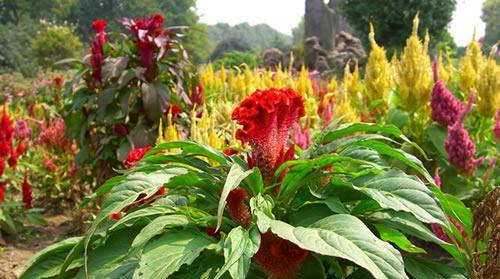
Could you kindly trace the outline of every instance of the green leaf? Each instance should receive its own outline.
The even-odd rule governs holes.
[[[306,261],[301,265],[300,269],[296,278],[305,279],[322,279],[326,278],[325,269],[322,262],[319,260],[313,255],[309,255]]]
[[[0,209],[0,234],[2,230],[3,231],[11,235],[16,235],[17,233],[17,229],[15,224],[11,216],[1,208]]]
[[[360,185],[356,189],[368,195],[380,204],[382,208],[411,213],[421,221],[428,223],[433,223],[446,224],[447,220],[434,195],[426,186],[415,177],[409,176],[399,171],[392,170],[388,172],[374,177],[365,181]]]
[[[252,227],[249,231],[240,226],[232,230],[231,230],[224,242],[224,251],[225,263],[214,278],[217,279],[221,277],[224,273],[228,271],[234,279],[242,278],[246,278],[248,272],[250,268],[251,259],[258,250],[260,245],[260,235],[256,227]]]
[[[224,166],[229,166],[228,162],[230,161],[230,158],[226,155],[214,148],[200,143],[189,141],[176,141],[160,144],[158,145],[148,152],[148,154],[154,154],[160,151],[164,151],[170,149],[180,149],[183,151],[178,154],[182,156],[191,155],[200,155],[206,157],[215,161]]]
[[[136,220],[141,218],[150,217],[157,215],[171,214],[177,211],[171,206],[167,205],[154,205],[154,206],[143,208],[132,212],[127,214],[110,227],[109,230],[115,230],[123,227],[124,226],[133,224]]]
[[[432,189],[437,198],[440,202],[446,214],[452,217],[456,221],[464,228],[468,235],[472,235],[472,213],[459,199],[452,195],[445,193],[441,192],[435,185]]]
[[[47,278],[55,276],[59,273],[64,261],[66,256],[71,249],[83,239],[80,237],[72,237],[59,242],[52,245],[44,249],[39,252],[23,265],[30,267],[21,274],[20,279],[30,279]]]
[[[204,252],[189,266],[184,265],[180,270],[168,278],[171,279],[191,279],[195,278],[204,279],[212,279],[216,276],[217,272],[224,263],[224,258],[209,251]],[[222,278],[226,279],[231,278],[229,274],[226,273]]]
[[[253,173],[253,170],[244,171],[238,164],[233,164],[229,172],[225,183],[222,189],[218,206],[217,215],[217,223],[216,230],[219,229],[222,221],[222,217],[226,203],[226,200],[231,190],[232,190],[238,187],[242,181],[252,173]]]
[[[271,231],[279,236],[292,242],[302,248],[323,255],[337,257],[349,260],[358,265],[368,270],[377,279],[408,278],[404,271],[403,261],[399,252],[389,244],[377,238],[360,220],[353,216],[344,214],[340,214],[327,217],[316,222],[309,227],[294,227],[281,221],[269,219],[265,214],[258,212],[257,217],[265,220],[268,224]],[[267,229],[265,228],[260,231],[264,233]]]
[[[387,125],[381,126],[376,124],[370,123],[353,123],[355,124],[349,123],[351,124],[345,124],[340,126],[336,129],[328,134],[324,137],[323,142],[330,142],[335,139],[342,137],[346,135],[358,132],[379,132],[391,135],[395,137],[402,137],[403,135],[397,127],[393,125]]]
[[[129,228],[126,230],[121,230],[110,235],[104,244],[96,248],[89,251],[88,256],[89,257],[87,270],[87,274],[82,267],[74,278],[79,279],[87,278],[91,279],[110,278],[107,274],[119,268],[120,268],[123,259],[126,254],[133,239],[138,232],[138,228]]]
[[[421,248],[416,246],[408,240],[404,234],[397,230],[384,225],[379,224],[375,224],[375,227],[379,233],[382,240],[396,244],[399,248],[410,253],[425,253],[425,250]]]
[[[432,124],[428,126],[427,131],[429,138],[432,143],[442,158],[447,158],[447,153],[444,147],[444,141],[446,140],[447,136],[447,131],[443,128],[440,126],[436,124]]]
[[[416,279],[430,279],[428,278],[437,279],[467,279],[467,277],[463,274],[463,270],[460,268],[442,264],[431,262],[422,258],[418,258],[413,256],[404,256],[405,267],[408,273]]]
[[[383,140],[396,143],[395,141],[390,138],[381,135],[375,134],[365,134],[361,135],[354,136],[341,138],[328,143],[319,148],[313,153],[311,157],[316,157],[325,154],[329,154],[334,152],[339,149],[349,145],[355,142],[366,140]]]
[[[150,240],[155,236],[162,233],[166,228],[183,227],[187,226],[190,223],[188,218],[186,216],[177,214],[173,215],[161,216],[153,220],[140,231],[133,241],[128,253],[131,255],[138,253],[141,248]]]
[[[114,186],[102,202],[102,207],[101,211],[87,232],[84,245],[85,264],[85,268],[87,268],[87,259],[86,255],[89,242],[94,233],[102,221],[106,220],[111,214],[119,212],[124,208],[136,200],[141,194],[145,194],[144,198],[148,198],[156,192],[173,178],[180,175],[187,173],[187,170],[182,168],[171,168],[161,170],[147,174],[140,172],[131,174]]]
[[[178,270],[184,264],[190,265],[200,254],[204,250],[214,242],[209,237],[197,230],[191,229],[192,230],[170,231],[164,234],[159,238],[148,243],[145,247],[139,262],[139,266],[136,270],[133,277],[134,279],[143,278],[166,278]]]

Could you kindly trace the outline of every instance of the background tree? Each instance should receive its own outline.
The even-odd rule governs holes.
[[[412,21],[416,13],[419,12],[420,23],[419,32],[422,37],[425,33],[428,28],[432,43],[445,39],[452,40],[447,30],[447,26],[452,19],[452,15],[456,5],[456,0],[442,0],[438,1],[432,0],[402,0],[384,1],[383,5],[380,1],[350,0],[342,0],[341,7],[350,24],[358,34],[368,34],[369,30],[369,22],[373,23],[377,38],[377,42],[389,49],[397,49],[403,47],[406,38],[411,34]],[[367,39],[366,35],[360,36],[366,43]]]
[[[483,4],[482,10],[483,14],[482,13],[481,19],[486,23],[486,27],[484,40],[484,44],[486,47],[494,45],[500,38],[500,0],[486,0]]]

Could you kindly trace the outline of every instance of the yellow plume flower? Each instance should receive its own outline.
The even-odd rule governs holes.
[[[492,47],[490,55],[486,62],[482,66],[479,71],[479,76],[477,81],[478,105],[479,112],[481,116],[489,118],[493,117],[498,109],[500,109],[500,70],[498,65],[496,64],[495,57],[497,49],[497,45]]]
[[[386,56],[386,52],[384,48],[377,45],[373,28],[373,26],[370,22],[370,29],[369,38],[372,49],[371,49],[366,67],[365,74],[365,83],[370,93],[371,100],[383,99],[386,104],[391,86],[391,66]]]
[[[478,41],[475,40],[475,34],[472,40],[469,44],[466,50],[465,54],[460,61],[459,65],[460,81],[461,90],[465,93],[466,97],[472,89],[475,88],[479,73],[479,69],[480,70],[485,61],[481,51],[481,47]]]
[[[422,43],[417,34],[418,28],[418,13],[413,22],[413,29],[412,34],[406,41],[406,45],[397,66],[397,81],[399,89],[399,105],[403,108],[409,111],[414,112],[427,106],[430,100],[432,83],[433,83],[432,70],[430,59],[428,55],[428,51],[426,47],[428,44],[428,34],[426,38],[423,43]]]
[[[355,101],[358,97],[358,92],[360,92],[359,75],[358,63],[356,62],[354,71],[351,74],[349,63],[346,64],[344,71],[343,83],[345,91],[347,92],[352,101]]]
[[[334,118],[338,118],[343,117],[340,122],[341,123],[350,123],[359,122],[360,118],[357,112],[353,106],[351,104],[348,97],[347,92],[341,92],[339,94],[335,104],[333,114]]]

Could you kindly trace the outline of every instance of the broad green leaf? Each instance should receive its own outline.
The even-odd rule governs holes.
[[[407,175],[402,172],[393,170],[370,179],[357,186],[356,189],[368,195],[380,204],[382,208],[411,213],[421,221],[428,223],[433,223],[446,224],[447,220],[434,195],[424,184],[413,177]]]
[[[135,238],[132,243],[130,247],[129,254],[133,255],[137,253],[145,244],[155,236],[162,233],[166,228],[171,228],[183,226],[183,227],[189,225],[189,219],[185,216],[176,214],[172,215],[161,216],[155,219],[150,223],[143,228]]]
[[[260,211],[267,215],[268,217],[273,219],[275,218],[272,211],[274,207],[274,201],[272,197],[268,195],[262,196],[262,194],[259,194],[251,198],[249,203],[250,205],[251,212],[255,215],[257,211]]]
[[[204,250],[213,243],[212,239],[200,231],[191,228],[190,230],[172,231],[165,233],[159,238],[148,243],[145,247],[139,262],[139,266],[136,270],[133,277],[134,279],[145,278],[167,278],[185,264],[190,265],[200,254]]]
[[[379,153],[374,150],[368,148],[355,146],[348,146],[348,147],[340,151],[338,154],[342,156],[349,157],[360,160],[362,160],[375,163],[376,164],[382,166],[388,166],[386,162],[382,159]]]
[[[58,275],[68,253],[75,245],[79,243],[82,239],[81,237],[72,237],[59,242],[52,245],[42,250],[25,263],[22,265],[29,266],[29,268],[23,272],[19,279],[30,279],[47,278],[52,277]]]
[[[207,251],[201,254],[191,265],[187,266],[186,265],[182,266],[180,270],[169,277],[169,279],[191,279],[195,278],[204,279],[212,279],[216,276],[217,272],[224,263],[224,258],[218,255],[212,253]],[[227,273],[221,278],[228,279],[232,277]]]
[[[260,245],[260,235],[256,227],[246,230],[240,226],[232,230],[231,230],[224,242],[224,252],[225,262],[224,264],[215,277],[215,279],[219,278],[228,271],[233,279],[245,278],[249,270],[251,262],[251,259],[258,250]]]
[[[450,216],[454,219],[464,228],[468,235],[472,235],[472,213],[459,199],[452,195],[445,193],[441,192],[437,187],[433,187],[432,189],[437,198],[440,202],[446,214]]]
[[[294,227],[284,222],[276,220],[272,220],[262,213],[258,212],[257,217],[264,220],[268,227],[259,227],[263,233],[269,229],[280,237],[288,240],[302,248],[323,255],[343,258],[349,260],[358,265],[368,270],[377,279],[408,278],[404,271],[403,261],[400,253],[389,244],[379,239],[357,218],[353,216],[344,214],[340,214],[327,217],[316,222],[309,227]]]
[[[405,267],[408,273],[416,279],[430,279],[428,278],[437,279],[468,279],[463,273],[463,269],[458,267],[437,263],[432,262],[424,259],[408,255],[404,257]]]
[[[17,229],[15,224],[11,216],[1,208],[0,209],[0,231],[2,231],[2,230],[7,233],[12,235],[16,235],[17,233]]]
[[[141,194],[145,194],[144,198],[148,198],[155,193],[166,184],[174,177],[180,175],[185,174],[188,170],[181,168],[172,168],[157,171],[149,174],[143,173],[132,173],[113,187],[102,203],[102,209],[94,222],[87,232],[84,245],[85,265],[85,269],[87,269],[87,258],[86,256],[89,242],[94,233],[102,221],[106,220],[112,213],[118,212],[136,200]]]
[[[355,142],[366,140],[384,140],[390,142],[397,143],[397,142],[387,137],[381,135],[375,134],[362,134],[362,135],[340,138],[328,143],[321,147],[313,153],[311,157],[316,157],[325,154],[329,154],[336,151],[340,148],[347,146]]]
[[[137,219],[159,215],[171,214],[177,211],[172,206],[166,205],[156,205],[154,206],[148,207],[137,210],[125,215],[109,228],[109,230],[114,230],[123,226],[135,222]]]
[[[346,135],[358,132],[379,132],[391,135],[395,137],[401,137],[402,135],[401,131],[397,127],[393,125],[387,125],[381,126],[376,124],[370,123],[353,123],[345,124],[340,126],[336,129],[328,134],[324,137],[323,142],[330,142],[335,139],[342,137]]]
[[[144,107],[145,112],[148,118],[152,121],[158,121],[162,114],[165,110],[168,104],[170,97],[171,93],[170,89],[166,84],[158,83],[142,83],[141,92],[142,90],[142,100]]]
[[[382,240],[396,244],[399,248],[407,252],[412,253],[426,253],[424,249],[416,246],[408,240],[408,238],[398,230],[391,228],[385,225],[379,224],[375,224],[375,227],[379,233]]]
[[[130,245],[135,236],[138,232],[138,228],[129,228],[126,230],[121,230],[110,235],[103,245],[89,251],[88,254],[88,262],[87,273],[82,267],[76,275],[74,279],[98,279],[105,278],[105,275],[120,267],[122,259],[126,255]]]
[[[304,279],[322,279],[326,278],[325,269],[323,263],[319,260],[312,254],[308,256],[306,261],[302,264],[298,273],[297,278]]]
[[[226,203],[226,200],[231,190],[232,190],[238,187],[242,181],[252,173],[253,173],[253,170],[244,171],[238,164],[233,164],[230,169],[225,183],[222,189],[218,206],[217,215],[217,223],[216,230],[219,229],[222,221],[222,217]]]
[[[442,158],[447,158],[447,153],[444,147],[444,141],[445,141],[447,137],[447,133],[446,129],[443,128],[436,124],[430,124],[427,129],[427,133],[429,137],[430,140]]]
[[[175,142],[171,142],[160,144],[158,145],[148,152],[148,154],[154,154],[160,151],[171,149],[179,149],[183,150],[178,154],[187,155],[198,155],[206,157],[215,161],[224,166],[228,166],[230,159],[228,156],[214,148],[200,143],[189,141],[177,141]]]
[[[402,162],[408,166],[414,169],[427,179],[426,180],[432,183],[434,182],[432,177],[425,168],[422,163],[415,156],[404,151],[403,150],[394,148],[382,142],[369,140],[365,140],[367,141],[356,142],[351,145],[354,146],[359,146],[369,148],[374,150],[378,152],[383,155],[389,156]]]

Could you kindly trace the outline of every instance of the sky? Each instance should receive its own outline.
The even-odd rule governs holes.
[[[232,25],[244,22],[247,22],[252,25],[266,23],[281,32],[286,34],[291,35],[291,30],[297,25],[305,10],[305,0],[197,0],[197,6],[198,12],[201,16],[201,22],[209,24],[214,24],[220,22],[228,23]],[[484,35],[485,23],[480,19],[482,3],[486,0],[457,0],[456,10],[455,10],[452,21],[449,26],[449,30],[458,46],[464,46],[471,40],[474,27],[476,27],[476,34],[478,39]]]

